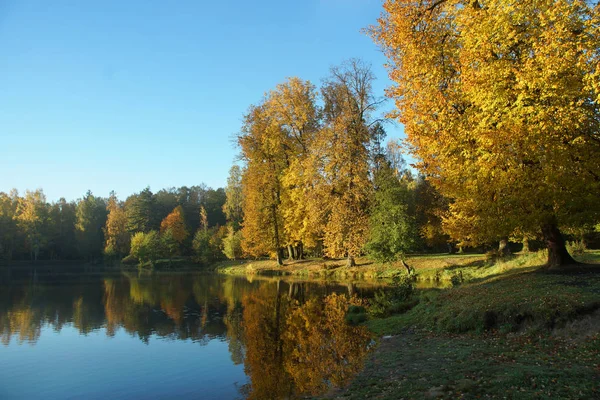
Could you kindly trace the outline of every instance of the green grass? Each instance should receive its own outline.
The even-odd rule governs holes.
[[[415,399],[426,398],[463,399],[486,398],[509,399],[591,399],[600,397],[600,337],[577,341],[551,337],[545,338],[522,336],[509,337],[497,335],[471,336],[433,335],[414,332],[409,332],[381,341],[377,351],[371,355],[364,370],[346,389],[329,394],[326,398],[347,399]]]
[[[456,286],[418,291],[413,307],[401,314],[370,320],[365,323],[380,339],[366,366],[349,387],[329,394],[327,398],[365,399],[432,398],[507,398],[511,399],[600,398],[600,272],[596,269],[583,269],[572,272],[551,273],[540,268],[545,260],[545,253],[532,253],[493,263],[484,260],[439,268],[421,269],[421,274],[439,279],[462,274],[463,282]],[[600,263],[600,252],[585,252],[579,261]]]
[[[421,291],[417,305],[406,313],[383,319],[369,321],[369,327],[378,334],[396,334],[410,326],[434,332],[462,333],[467,332],[481,332],[495,329],[505,332],[512,332],[524,329],[535,330],[545,330],[563,326],[572,320],[600,309],[600,274],[592,273],[574,276],[542,273],[538,271],[525,271],[525,272],[496,276],[487,280],[444,290],[436,289]]]

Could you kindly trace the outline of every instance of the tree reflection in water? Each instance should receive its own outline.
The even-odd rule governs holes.
[[[141,275],[125,273],[101,279],[73,279],[67,282],[37,280],[33,282],[3,286],[0,292],[0,339],[5,346],[12,342],[35,344],[47,328],[58,332],[66,325],[76,328],[82,336],[103,328],[107,336],[113,336],[121,329],[147,343],[152,336],[183,340],[189,339],[202,345],[213,339],[226,340],[233,364],[243,364],[251,383],[240,389],[250,399],[292,398],[299,395],[321,393],[331,387],[345,384],[361,367],[367,353],[369,334],[365,328],[347,325],[345,316],[348,306],[360,302],[358,296],[348,297],[348,292],[362,292],[353,285],[350,291],[347,286],[273,280],[255,281],[220,275],[163,274]]]

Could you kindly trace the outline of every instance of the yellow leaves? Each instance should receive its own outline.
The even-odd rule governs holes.
[[[301,304],[282,294],[278,285],[262,285],[260,289],[244,297],[242,301],[244,307],[243,320],[246,351],[245,367],[252,383],[249,397],[253,399],[276,398],[286,398],[293,394],[320,394],[332,386],[343,385],[362,368],[370,340],[370,334],[366,328],[350,326],[344,318],[350,305],[358,303],[357,299],[335,294],[324,297],[314,297]]]
[[[104,253],[109,256],[118,255],[122,256],[129,253],[130,241],[130,236],[127,227],[127,216],[124,207],[119,204],[116,197],[112,196],[109,201],[107,206],[108,214],[104,230],[105,242]]]
[[[524,224],[537,225],[547,216],[543,212],[559,212],[566,222],[572,217],[568,209],[598,212],[598,207],[585,201],[585,207],[578,203],[584,197],[573,194],[581,188],[597,193],[600,189],[597,180],[600,151],[598,143],[590,144],[579,138],[597,136],[599,115],[597,103],[599,99],[598,46],[600,35],[598,13],[582,1],[561,0],[508,2],[501,0],[487,1],[479,7],[470,7],[454,1],[440,2],[434,13],[428,10],[433,4],[429,1],[417,3],[406,0],[385,1],[383,15],[371,33],[389,58],[390,77],[396,84],[389,92],[396,101],[398,118],[404,123],[408,142],[416,158],[423,160],[421,167],[425,173],[440,176],[438,186],[443,194],[455,200],[454,208],[444,225],[456,239],[511,233],[505,231]],[[557,211],[556,204],[564,204],[562,211]]]

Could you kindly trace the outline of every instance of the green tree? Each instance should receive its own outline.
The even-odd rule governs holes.
[[[197,261],[204,265],[208,265],[215,261],[223,258],[222,248],[223,246],[223,238],[226,228],[213,228],[208,230],[198,229],[193,240],[192,245]]]
[[[102,230],[106,223],[107,215],[107,205],[103,199],[93,195],[91,191],[88,191],[83,199],[78,200],[76,211],[76,237],[77,243],[81,256],[89,259],[93,259],[101,257],[104,247],[104,238]]]
[[[410,181],[397,176],[390,162],[384,159],[380,161],[380,165],[375,176],[375,191],[374,200],[370,214],[370,237],[366,247],[368,254],[377,261],[388,262],[404,258],[406,253],[415,249],[418,235],[415,217],[414,191]]]
[[[223,226],[226,224],[226,217],[224,212],[223,207],[226,201],[226,194],[223,188],[214,189],[210,188],[206,191],[202,206],[205,208],[209,225],[211,227],[218,226],[216,225]]]
[[[160,239],[162,248],[170,260],[175,256],[179,254],[180,250],[180,244],[177,240],[171,228],[168,228],[160,233]]]
[[[226,200],[223,206],[223,211],[226,216],[227,222],[233,226],[234,230],[238,230],[240,229],[243,217],[243,211],[242,206],[243,202],[242,175],[242,170],[239,166],[235,165],[231,167],[227,181],[227,187],[225,188]]]
[[[74,202],[67,202],[63,197],[58,202],[51,204],[49,212],[49,225],[48,229],[49,235],[49,241],[48,245],[50,254],[50,258],[67,259],[75,259],[79,257],[76,242],[75,226],[76,222],[76,211],[77,207]]]
[[[162,252],[162,249],[159,232],[152,230],[149,232],[138,232],[133,235],[131,241],[131,255],[140,261],[140,265],[148,262],[152,264],[159,258]]]
[[[243,256],[242,245],[242,231],[235,231],[233,226],[227,226],[227,236],[223,240],[223,252],[226,257],[233,260],[239,259]]]
[[[16,244],[18,234],[17,221],[15,217],[17,212],[18,198],[16,191],[14,191],[12,196],[0,191],[0,254],[4,259],[8,260],[12,259]]]
[[[149,186],[138,194],[134,194],[127,199],[125,207],[127,216],[127,227],[130,233],[141,232],[149,232],[150,230],[158,228],[158,223],[160,220],[156,218],[155,209],[155,200]]]

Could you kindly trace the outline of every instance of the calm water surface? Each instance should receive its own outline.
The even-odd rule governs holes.
[[[369,296],[374,288],[359,284],[347,285],[284,281],[275,279],[248,279],[209,274],[156,273],[147,274],[42,267],[34,269],[0,269],[0,399],[95,399],[190,398],[198,399],[291,398],[324,391],[332,385],[343,383],[360,368],[368,347],[368,337],[363,330],[344,324],[345,297],[327,296],[333,293]]]

